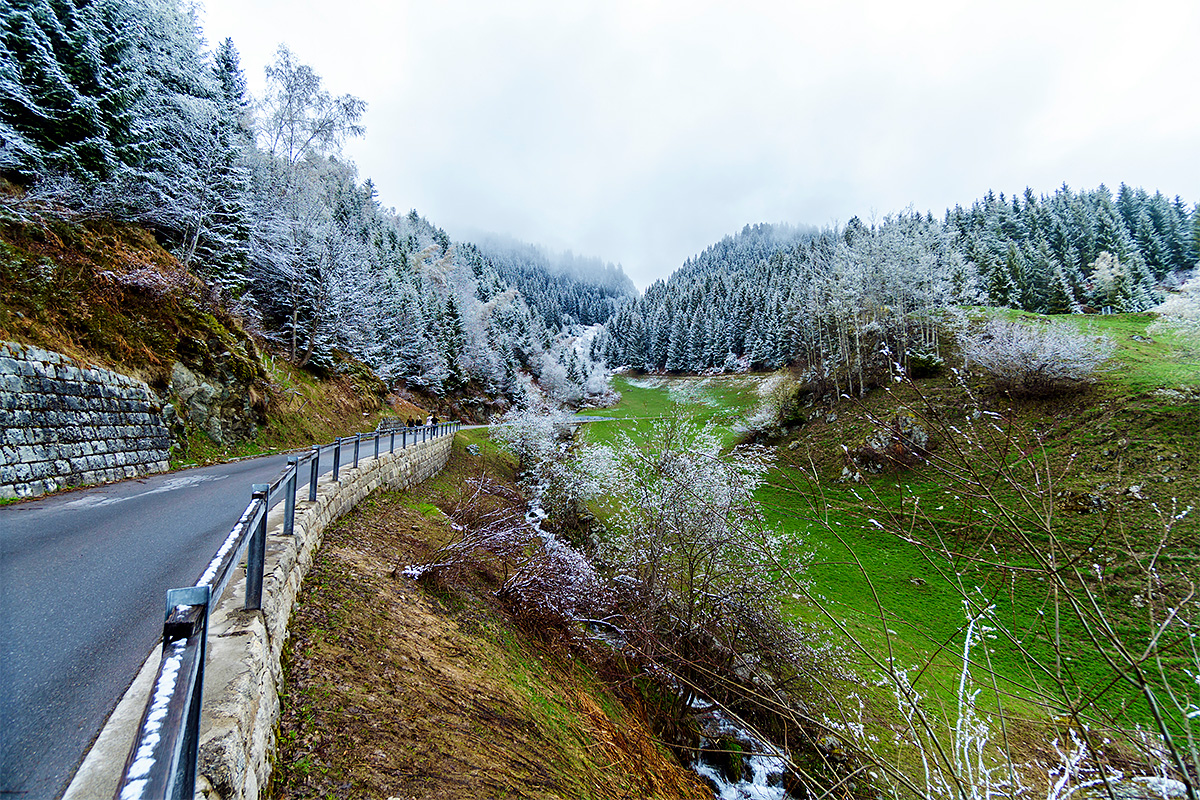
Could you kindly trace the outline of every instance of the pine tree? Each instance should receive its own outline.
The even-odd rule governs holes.
[[[198,178],[190,212],[185,219],[180,258],[186,266],[195,259],[202,274],[214,285],[238,297],[245,289],[250,260],[250,172],[248,164],[249,149],[253,147],[252,131],[247,128],[249,103],[238,53],[231,39],[226,38],[217,49],[212,67],[215,101],[204,150],[197,162]]]
[[[1200,266],[1200,202],[1193,206],[1190,221],[1190,238],[1187,256],[1192,266]]]
[[[121,132],[112,129],[114,123],[122,119],[120,102],[109,79],[118,72],[102,60],[104,42],[112,37],[114,31],[106,29],[102,3],[89,4],[81,9],[71,2],[53,3],[48,0],[11,0],[0,7],[0,123],[5,140],[0,163],[5,170],[28,179],[59,173],[88,183],[108,178],[119,166],[114,140],[121,138]]]
[[[446,358],[448,370],[448,378],[447,385],[451,390],[459,388],[465,383],[466,377],[463,372],[460,361],[466,348],[466,343],[465,323],[456,301],[452,295],[446,298],[445,311],[443,317],[445,326]]]
[[[1106,188],[1102,185],[1092,196],[1096,205],[1095,224],[1096,253],[1110,253],[1119,261],[1126,261],[1131,256],[1135,246],[1128,231],[1123,224]]]
[[[1077,297],[1076,290],[1067,274],[1067,269],[1058,263],[1054,269],[1045,306],[1045,314],[1056,314],[1079,313],[1082,309]]]
[[[688,325],[684,315],[680,314],[674,318],[669,326],[669,337],[665,365],[666,372],[680,372],[687,371],[690,366],[688,362]]]
[[[1008,261],[996,260],[990,263],[982,265],[982,270],[986,276],[985,291],[989,305],[1005,307],[1012,305],[1019,296],[1019,290],[1010,271],[1010,265]]]
[[[1188,223],[1189,219],[1187,209],[1181,197],[1177,195],[1171,204],[1170,215],[1170,226],[1168,234],[1169,265],[1171,271],[1181,272],[1189,269],[1191,265],[1188,256],[1190,232]]]

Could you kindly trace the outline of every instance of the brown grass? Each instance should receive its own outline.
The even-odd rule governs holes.
[[[454,494],[444,478],[409,492],[376,494],[329,532],[302,592],[288,643],[279,749],[271,794],[276,799],[317,797],[362,798],[706,798],[712,795],[655,741],[637,704],[624,705],[601,683],[589,665],[565,651],[525,635],[487,591],[488,577],[478,576],[475,589],[436,587],[432,593],[402,573],[404,566],[419,561],[451,533],[435,504],[449,502]],[[448,473],[461,475],[477,467],[459,443]]]

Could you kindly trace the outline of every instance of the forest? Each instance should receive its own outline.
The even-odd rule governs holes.
[[[868,222],[856,217],[834,228],[755,223],[709,247],[639,296],[619,266],[491,235],[460,243],[414,210],[404,215],[379,204],[373,183],[340,153],[345,140],[363,135],[364,100],[326,91],[319,76],[283,45],[267,69],[264,96],[251,98],[233,41],[208,49],[193,10],[173,0],[102,0],[86,3],[15,0],[0,10],[0,173],[24,190],[5,205],[134,221],[149,228],[223,302],[299,366],[328,367],[336,350],[363,360],[382,377],[432,393],[472,391],[517,397],[523,377],[537,379],[557,400],[573,403],[603,394],[604,365],[682,374],[776,369],[790,363],[830,386],[860,392],[899,368],[940,358],[940,309],[979,304],[1043,313],[1143,311],[1154,306],[1200,259],[1200,212],[1195,204],[1121,184],[1115,196],[1108,188],[987,196],[937,217],[911,209]]]
[[[468,390],[492,396],[517,396],[531,377],[563,403],[604,391],[603,373],[590,355],[588,326],[604,320],[634,289],[617,266],[608,265],[593,276],[588,262],[548,255],[533,246],[484,248],[457,242],[414,210],[404,215],[380,205],[370,178],[362,179],[340,150],[347,139],[363,135],[364,101],[351,95],[333,96],[316,73],[282,45],[267,70],[264,96],[250,97],[236,47],[228,38],[209,51],[192,8],[171,0],[102,0],[86,3],[17,0],[0,8],[0,173],[22,190],[4,199],[7,212],[18,216],[49,213],[126,220],[144,226],[208,287],[211,296],[297,365],[328,369],[337,350],[365,362],[381,377],[437,396]]]
[[[1122,184],[1115,199],[1107,187],[1077,192],[1063,186],[1050,197],[989,195],[966,209],[949,210],[942,219],[908,210],[867,225],[855,216],[844,227],[824,230],[765,224],[749,225],[692,258],[666,280],[654,283],[640,299],[619,309],[607,326],[602,352],[610,362],[649,372],[709,373],[798,366],[809,378],[860,393],[900,369],[938,361],[949,309],[975,305],[1013,308],[1041,314],[1143,312],[1162,302],[1165,290],[1177,288],[1200,259],[1200,209]]]

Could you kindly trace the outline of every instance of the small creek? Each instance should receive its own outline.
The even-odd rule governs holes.
[[[698,697],[691,704],[703,733],[700,748],[714,752],[704,753],[689,766],[714,789],[714,798],[721,800],[784,800],[789,797],[784,788],[784,759],[771,744],[764,742],[717,707]],[[533,483],[525,517],[526,522],[541,534],[546,535],[540,523],[548,516],[543,505],[546,489],[544,482]],[[618,647],[623,637],[604,627],[593,627],[592,632]]]
[[[701,749],[718,752],[704,753],[691,765],[693,770],[712,786],[716,797],[722,800],[782,800],[788,797],[784,787],[784,774],[785,760],[771,744],[763,741],[728,716],[720,709],[695,699],[692,704],[703,733]]]

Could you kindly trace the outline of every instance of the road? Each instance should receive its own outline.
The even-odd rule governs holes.
[[[251,499],[251,484],[270,482],[286,464],[286,456],[271,456],[153,476],[62,494],[0,508],[0,799],[49,800],[59,798],[112,710],[161,634],[166,589],[194,584]],[[307,472],[301,470],[299,499],[307,499]],[[343,447],[342,465],[353,463],[353,444]],[[332,453],[322,454],[322,472],[331,469]],[[363,443],[362,458],[373,452],[371,443]]]

